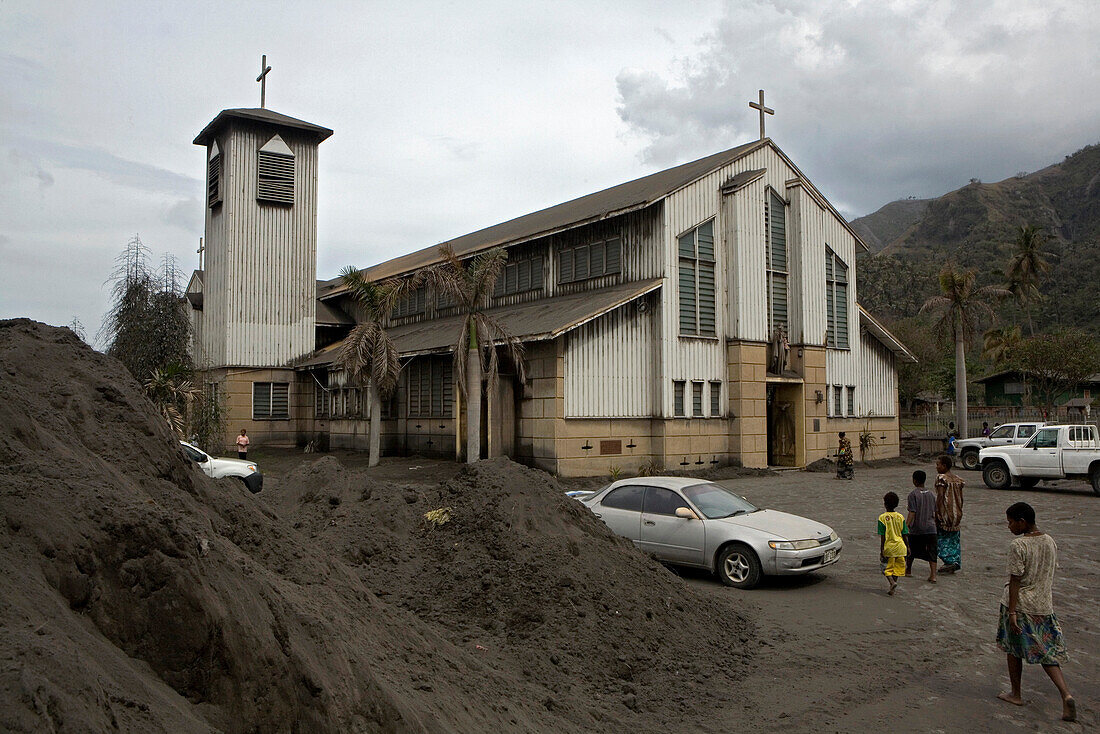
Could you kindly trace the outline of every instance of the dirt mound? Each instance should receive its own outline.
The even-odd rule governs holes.
[[[68,331],[18,319],[0,322],[0,672],[0,730],[309,732],[502,731],[650,731],[699,728],[700,712],[727,701],[746,629],[731,609],[702,604],[678,579],[640,556],[560,493],[541,474],[493,462],[433,489],[377,484],[324,458],[254,496],[234,482],[213,482],[188,463],[140,388],[117,362],[89,349]],[[697,711],[642,716],[651,701],[688,701]],[[449,521],[433,524],[423,513],[448,508]],[[647,689],[665,683],[681,697]]]
[[[805,467],[805,471],[809,472],[826,473],[830,473],[836,471],[836,463],[826,458],[821,458],[809,464]]]
[[[725,699],[730,681],[741,673],[749,626],[730,608],[699,597],[683,581],[615,535],[579,503],[566,497],[554,478],[504,459],[478,462],[439,486],[373,486],[363,473],[340,469],[337,461],[324,459],[290,473],[268,500],[315,541],[354,566],[375,594],[437,625],[454,644],[479,649],[531,680],[546,708],[555,709],[577,699],[595,702],[602,715],[627,727],[630,711],[644,712],[646,721],[678,729],[699,718],[701,704]]]

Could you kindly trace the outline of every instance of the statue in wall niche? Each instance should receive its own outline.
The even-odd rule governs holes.
[[[787,401],[777,403],[777,412],[775,418],[775,436],[773,446],[773,452],[775,456],[790,456],[794,454],[795,443],[794,436],[795,429],[794,422],[791,412],[792,403]]]
[[[769,366],[769,371],[773,374],[782,376],[789,367],[790,348],[788,339],[786,335],[785,330],[782,326],[777,326],[773,331],[770,343]]]

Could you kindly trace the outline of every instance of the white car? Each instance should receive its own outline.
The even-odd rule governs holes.
[[[843,543],[831,527],[803,517],[774,510],[758,508],[740,495],[722,485],[693,478],[652,476],[620,480],[580,500],[614,532],[631,540],[641,550],[666,563],[704,568],[716,574],[725,585],[752,589],[764,575],[798,575],[818,570],[837,562]]]
[[[188,459],[196,463],[208,477],[217,479],[230,477],[239,479],[253,494],[262,491],[263,477],[256,464],[245,460],[213,457],[187,442],[179,441]]]

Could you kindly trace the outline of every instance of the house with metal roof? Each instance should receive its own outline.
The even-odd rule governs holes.
[[[752,142],[365,267],[368,279],[405,278],[441,261],[440,244],[464,259],[500,246],[508,260],[487,305],[490,314],[524,346],[525,380],[507,360],[481,405],[484,456],[504,455],[564,475],[597,475],[655,464],[669,470],[693,470],[734,463],[750,466],[802,466],[834,452],[837,431],[871,432],[879,458],[898,454],[897,363],[916,359],[885,327],[857,304],[855,256],[865,246],[841,215],[769,137]],[[256,441],[365,448],[369,408],[361,385],[350,384],[335,360],[343,337],[354,322],[355,307],[339,279],[315,280],[316,148],[332,131],[268,111],[225,110],[194,141],[208,149],[207,259],[189,300],[201,315],[205,362],[226,395],[232,432],[246,425]],[[465,448],[462,395],[454,382],[453,347],[462,318],[451,305],[424,289],[409,292],[389,317],[387,327],[404,363],[399,386],[382,408],[383,452],[461,457]],[[239,292],[213,296],[213,287]]]

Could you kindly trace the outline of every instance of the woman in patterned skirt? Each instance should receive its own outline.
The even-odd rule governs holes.
[[[999,693],[998,698],[1014,705],[1022,705],[1021,684],[1023,662],[1041,665],[1060,693],[1063,705],[1062,720],[1076,721],[1076,705],[1065,682],[1060,665],[1067,655],[1061,630],[1052,605],[1052,586],[1056,564],[1057,547],[1053,539],[1036,528],[1034,508],[1022,501],[1009,507],[1006,512],[1008,527],[1015,537],[1010,548],[1008,567],[1010,578],[1002,593],[997,643],[1006,653],[1011,689],[1009,693]]]

